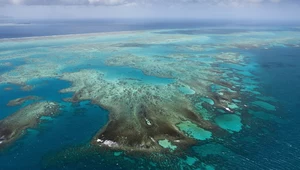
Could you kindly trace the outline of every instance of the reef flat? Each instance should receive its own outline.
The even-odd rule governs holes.
[[[75,94],[70,101],[75,102],[85,100],[92,100],[92,102],[98,104],[110,112],[110,120],[105,128],[100,131],[94,138],[92,143],[98,145],[127,150],[141,150],[158,151],[163,148],[159,146],[157,141],[167,139],[180,145],[183,145],[192,142],[184,134],[177,129],[175,125],[183,120],[189,120],[195,122],[205,129],[211,129],[215,127],[210,122],[203,120],[199,114],[197,114],[190,102],[185,96],[178,91],[176,87],[161,85],[156,86],[144,84],[139,81],[124,81],[110,82],[103,79],[103,73],[93,70],[82,70],[79,72],[65,74],[62,79],[74,82],[71,88],[62,90],[61,92],[74,92]]]
[[[27,96],[25,97],[19,98],[11,100],[7,103],[7,106],[15,106],[20,105],[29,100],[36,100],[40,99],[36,96]]]
[[[51,102],[39,102],[27,106],[0,121],[0,147],[4,147],[3,146],[12,142],[18,138],[23,134],[26,129],[35,127],[38,123],[39,122],[41,117],[44,116],[52,116],[58,113],[59,109],[59,107],[57,103]]]
[[[273,123],[281,123],[282,112],[277,100],[262,90],[262,82],[259,78],[260,70],[253,51],[258,50],[269,50],[273,48],[299,48],[299,32],[289,31],[282,31],[278,34],[268,31],[249,31],[235,32],[228,34],[203,33],[195,34],[195,30],[159,30],[131,32],[43,37],[7,40],[0,42],[0,61],[1,65],[0,86],[5,92],[15,92],[11,85],[17,85],[29,94],[17,96],[6,102],[12,109],[19,107],[18,111],[1,120],[1,144],[9,143],[18,138],[23,130],[34,126],[38,123],[41,116],[57,113],[59,105],[63,105],[65,112],[74,113],[74,116],[88,116],[86,110],[92,108],[83,106],[87,101],[91,105],[96,105],[110,112],[105,126],[101,124],[96,131],[89,132],[93,135],[84,136],[84,131],[93,123],[89,122],[80,128],[83,132],[74,136],[86,139],[84,147],[70,147],[57,154],[53,162],[63,159],[74,153],[70,158],[75,160],[83,153],[87,156],[90,152],[108,150],[114,152],[113,157],[121,157],[126,154],[144,154],[157,157],[153,160],[163,159],[158,154],[181,155],[195,145],[192,156],[181,158],[179,162],[193,168],[211,163],[208,168],[219,166],[214,160],[206,159],[210,155],[216,155],[222,157],[239,155],[230,151],[228,155],[222,155],[223,149],[230,150],[234,146],[239,147],[235,152],[242,152],[240,146],[235,143],[242,140],[251,134],[250,138],[258,138],[265,135]],[[47,85],[47,79],[54,79],[70,82],[63,86],[54,81],[48,92],[44,89],[39,92],[48,96],[43,96],[28,93]],[[48,99],[57,103],[42,102],[27,104],[36,99]],[[202,150],[206,150],[210,147],[218,146],[211,152],[201,154]],[[165,168],[171,161],[161,166]],[[259,131],[258,135],[254,135],[254,131]],[[203,164],[202,160],[210,160]]]

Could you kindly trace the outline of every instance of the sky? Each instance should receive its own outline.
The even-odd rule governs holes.
[[[93,19],[98,18],[168,18],[191,19],[231,19],[274,20],[300,20],[300,0],[0,0],[0,17],[8,17],[24,19],[69,19],[78,18],[82,19],[89,18]]]

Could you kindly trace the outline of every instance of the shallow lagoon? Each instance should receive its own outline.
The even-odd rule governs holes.
[[[278,102],[281,97],[272,93],[265,87],[269,82],[264,82],[265,68],[281,66],[275,64],[261,65],[259,49],[271,51],[279,46],[290,52],[296,47],[282,47],[282,44],[297,44],[298,32],[287,32],[283,31],[278,34],[272,34],[263,31],[253,32],[232,30],[224,34],[212,31],[166,31],[162,30],[125,33],[84,35],[8,40],[1,42],[0,92],[1,98],[1,120],[35,101],[29,100],[17,106],[6,106],[10,100],[28,96],[38,96],[41,100],[58,102],[62,111],[54,117],[42,117],[38,126],[27,130],[19,139],[1,150],[0,163],[4,169],[18,169],[22,166],[31,169],[56,169],[63,166],[68,170],[77,166],[86,169],[94,168],[129,169],[136,167],[151,169],[168,169],[171,164],[174,169],[228,169],[239,168],[241,162],[248,168],[265,169],[264,161],[255,153],[262,147],[271,143],[274,136],[269,133],[286,122],[283,118],[286,112]],[[285,167],[274,164],[275,168],[280,169]],[[121,139],[109,134],[127,137]],[[298,153],[298,146],[294,144],[294,150]],[[115,124],[111,123],[119,120],[125,120]],[[133,139],[131,133],[139,137]],[[285,165],[291,169],[295,165]],[[134,129],[128,130],[132,123]],[[8,60],[12,64],[5,64]],[[275,45],[273,41],[280,42]],[[129,144],[127,140],[134,144]]]

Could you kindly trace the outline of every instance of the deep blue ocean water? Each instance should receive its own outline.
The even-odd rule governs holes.
[[[260,55],[257,58],[262,70],[261,75],[259,75],[261,83],[265,93],[278,99],[283,108],[283,112],[289,122],[283,124],[272,134],[274,142],[270,145],[261,145],[256,158],[257,161],[264,157],[264,164],[268,167],[275,169],[299,169],[300,165],[299,158],[300,160],[300,125],[299,127],[300,121],[299,109],[300,103],[300,49],[290,48],[277,48],[270,50],[256,50],[254,53]]]
[[[178,32],[181,33],[191,34],[208,33],[227,34],[235,32],[244,32],[245,29],[236,28],[234,29],[218,29],[221,27],[226,27],[230,28],[232,27],[247,26],[249,30],[264,30],[268,29],[277,30],[283,30],[277,26],[286,28],[290,26],[295,26],[295,22],[282,22],[278,23],[277,21],[254,21],[232,20],[200,20],[182,19],[180,20],[172,19],[100,19],[72,20],[16,20],[0,19],[0,34],[0,38],[17,38],[21,37],[44,36],[54,35],[77,34],[89,33],[108,32],[125,31],[146,30],[169,29],[175,29],[194,28],[194,29],[206,27],[216,28],[212,30],[203,30],[181,31]],[[299,28],[290,28],[290,29],[299,31]],[[1,26],[7,23],[10,25]]]
[[[95,20],[48,20],[47,21],[41,20],[6,20],[0,21],[0,23],[14,23],[9,26],[0,26],[0,38],[13,38],[24,37],[41,36],[56,35],[75,34],[90,33],[105,32],[126,31],[141,30],[158,29],[181,28],[196,28],[202,25],[206,26],[225,25],[228,23],[220,21],[218,23],[214,22],[211,22],[208,20],[204,22],[185,21],[181,20],[180,22],[172,20],[154,20],[148,19],[147,21],[143,20],[127,19],[129,20],[107,19],[101,19]]]
[[[0,104],[1,110],[1,119],[16,111],[22,107],[31,103],[32,102],[24,102],[21,106],[7,107],[6,105],[10,100],[21,97],[32,96],[37,96],[42,97],[42,101],[52,101],[59,102],[61,106],[61,113],[57,116],[52,118],[50,117],[44,117],[39,127],[32,129],[27,129],[24,136],[10,147],[9,149],[5,150],[0,153],[1,170],[7,169],[38,169],[42,167],[41,158],[46,154],[57,151],[66,147],[88,143],[92,136],[103,126],[107,123],[108,117],[108,112],[105,110],[97,106],[92,104],[88,101],[84,101],[77,104],[69,103],[63,101],[63,98],[69,97],[73,94],[68,93],[60,95],[59,90],[69,87],[71,83],[55,79],[40,79],[31,81],[27,84],[34,86],[34,90],[26,91],[21,90],[19,86],[10,84],[0,86],[1,92],[1,100]],[[12,90],[4,91],[3,89],[7,87],[13,88]]]
[[[43,166],[39,158],[51,153],[70,146],[82,145],[88,142],[91,136],[96,133],[101,126],[104,126],[108,119],[108,112],[96,106],[87,101],[76,104],[72,104],[61,100],[71,94],[60,94],[58,90],[71,86],[68,82],[52,79],[45,79],[29,82],[37,87],[30,91],[22,91],[19,86],[7,84],[0,86],[0,119],[4,118],[8,114],[16,111],[21,106],[9,107],[5,107],[8,101],[17,97],[32,95],[40,96],[45,100],[50,100],[59,102],[64,106],[61,115],[53,119],[47,119],[38,128],[26,130],[26,135],[19,140],[10,149],[3,151],[0,155],[0,169],[6,170],[15,169],[38,169]],[[253,145],[247,145],[250,141],[245,141],[244,147],[245,151],[244,155],[248,155],[251,159],[251,162],[244,157],[234,157],[226,164],[225,169],[232,165],[234,167],[241,166],[236,169],[299,169],[300,165],[300,117],[299,113],[300,99],[300,49],[289,47],[282,48],[278,47],[268,50],[262,49],[250,50],[249,52],[255,54],[255,60],[259,67],[259,71],[257,72],[262,91],[269,96],[274,96],[280,103],[283,108],[278,111],[283,112],[286,123],[281,124],[273,130],[265,140]],[[118,21],[94,22],[96,21],[80,21],[79,25],[77,21],[59,22],[31,21],[24,25],[6,26],[0,26],[0,38],[15,38],[33,36],[56,35],[98,32],[117,31],[172,28],[198,28],[200,24],[174,22],[170,23],[153,22],[147,23],[139,22],[121,23]],[[102,165],[96,164],[93,168],[102,167],[108,169],[122,169],[111,162],[111,164],[104,161]],[[86,165],[80,161],[76,163],[63,168],[66,169],[73,169],[77,167],[84,169]],[[220,30],[213,30],[221,34],[226,33],[245,31],[237,29],[228,31]],[[138,78],[141,78],[141,73],[133,69],[129,69],[130,73]],[[227,25],[228,23],[207,23],[202,25],[206,26]],[[208,32],[200,32],[194,31],[184,32],[180,31],[179,33],[194,34],[203,34]],[[95,160],[86,157],[84,161],[92,164]],[[9,70],[4,66],[0,66],[0,73]],[[6,87],[12,87],[11,91],[2,90]],[[150,81],[156,81],[156,78],[148,77]],[[238,150],[238,146],[232,146]]]

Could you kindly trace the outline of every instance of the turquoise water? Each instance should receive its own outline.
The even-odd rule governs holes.
[[[99,71],[103,73],[104,75],[104,79],[109,81],[126,80],[130,79],[140,81],[147,84],[167,84],[172,83],[175,81],[173,79],[156,77],[157,76],[152,76],[146,75],[140,70],[128,67],[119,67],[107,66],[103,64],[104,63],[98,61],[98,65],[93,64],[85,65],[81,65],[64,69],[62,72],[71,72],[78,71],[84,69],[94,69]]]
[[[22,85],[0,82],[0,116],[1,120],[35,101],[28,101],[19,106],[6,106],[10,100],[31,95],[40,97],[42,101],[57,101],[61,107],[61,113],[53,117],[43,117],[38,127],[27,129],[22,137],[0,152],[0,169],[10,170],[23,169],[129,169],[137,168],[142,169],[297,169],[299,165],[300,145],[298,108],[300,104],[299,92],[300,84],[300,49],[280,44],[275,47],[269,45],[267,50],[264,45],[253,48],[224,47],[221,45],[237,40],[236,33],[240,39],[254,37],[260,39],[266,39],[274,37],[278,33],[283,37],[292,36],[286,32],[257,33],[257,35],[243,35],[247,30],[232,29],[218,30],[172,30],[149,32],[138,34],[116,36],[112,38],[91,37],[85,38],[79,37],[59,40],[53,39],[49,40],[45,39],[22,43],[14,42],[8,42],[1,48],[0,57],[11,55],[21,56],[30,60],[17,59],[9,60],[1,60],[1,63],[10,62],[13,66],[0,66],[0,72],[1,76],[22,66],[27,64],[31,67],[42,58],[47,58],[47,62],[55,65],[48,68],[55,70],[56,74],[48,76],[52,73],[40,73],[41,78],[31,78],[26,84],[32,86],[32,90],[26,91],[22,90]],[[137,81],[146,86],[165,87],[174,85],[175,91],[192,101],[195,107],[207,121],[214,122],[211,129],[204,129],[191,122],[196,120],[183,121],[176,125],[182,133],[195,140],[194,145],[184,149],[177,147],[176,142],[163,139],[158,141],[159,145],[172,152],[152,153],[132,153],[120,150],[96,149],[91,146],[90,142],[94,135],[110,120],[108,111],[88,100],[81,101],[76,103],[67,102],[62,99],[73,97],[74,93],[60,93],[59,91],[73,86],[71,82],[60,80],[60,74],[77,72],[85,69],[90,70],[96,70],[104,74],[103,80],[119,84],[124,81]],[[207,89],[209,93],[199,93],[197,84],[193,87],[178,83],[178,70],[184,70],[188,68],[190,72],[184,72],[183,78],[192,75],[194,67],[189,67],[188,62],[199,62],[199,67],[203,67],[204,71],[212,72],[217,70],[223,84],[214,80],[210,82],[208,77],[202,77],[202,81],[208,81],[209,85]],[[222,59],[213,58],[214,53],[233,52],[247,56],[242,64],[231,61],[227,63],[218,62]],[[136,61],[114,66],[104,64],[107,59],[130,53],[143,57]],[[150,40],[153,34],[162,35],[185,36],[179,40],[161,43],[157,40]],[[177,72],[168,78],[159,77],[161,63],[170,67],[163,67],[169,72]],[[85,46],[92,46],[98,43],[113,49],[94,52]],[[212,45],[208,50],[191,50],[189,45]],[[143,43],[134,43],[143,36],[149,38]],[[143,71],[148,69],[158,71],[151,75]],[[144,58],[150,58],[154,64],[147,62],[141,64]],[[185,54],[174,59],[169,54]],[[86,43],[81,46],[82,40]],[[36,67],[45,67],[40,65]]]
[[[1,96],[2,100],[0,101],[2,114],[1,112],[0,120],[15,112],[22,107],[26,106],[26,105],[30,104],[30,102],[26,102],[21,105],[22,106],[7,107],[6,104],[11,100],[28,96],[38,96],[42,98],[42,100],[49,100],[58,102],[62,102],[63,97],[64,98],[69,97],[73,94],[60,94],[59,92],[62,88],[66,88],[70,86],[70,83],[65,81],[61,81],[53,79],[36,79],[27,83],[27,85],[31,85],[35,88],[29,91],[25,91],[20,88],[22,87],[17,85],[11,84],[6,84],[0,85],[1,92]],[[11,90],[5,90],[5,88],[11,88]]]
[[[11,60],[2,60],[2,63],[4,64],[0,65],[0,73],[2,73],[13,70],[15,68],[18,66],[25,64],[25,61],[17,59],[13,60],[15,59]]]
[[[270,140],[277,141],[271,145],[266,144],[262,145],[258,145],[258,154],[254,155],[256,161],[263,157],[269,161],[264,162],[266,167],[273,167],[279,169],[298,169],[299,165],[299,159],[298,155],[300,154],[299,139],[299,120],[300,122],[298,111],[300,100],[299,96],[300,96],[299,90],[300,60],[299,56],[300,52],[299,48],[283,47],[278,47],[271,50],[263,50],[261,49],[253,50],[253,53],[264,57],[257,58],[258,63],[263,71],[259,78],[265,94],[271,96],[280,101],[281,107],[282,110],[276,112],[286,112],[284,116],[288,121],[288,122],[281,124]],[[282,119],[275,118],[275,121],[282,121]],[[263,149],[271,151],[268,153],[263,151]],[[279,158],[277,154],[281,154]],[[271,100],[267,101],[268,102],[273,101]]]

